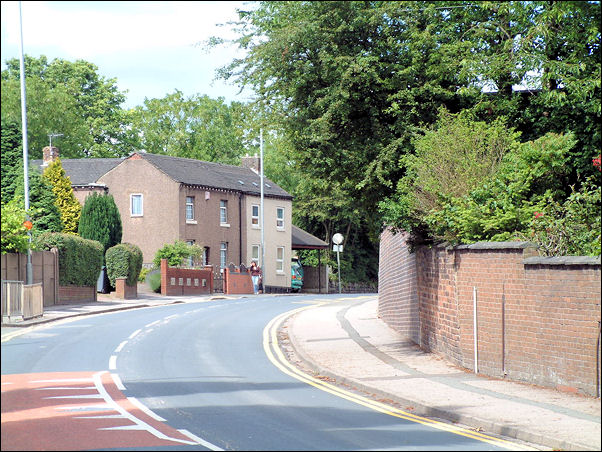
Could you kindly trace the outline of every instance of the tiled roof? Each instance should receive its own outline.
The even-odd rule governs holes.
[[[61,164],[67,175],[70,179],[72,185],[87,185],[96,183],[98,179],[124,160],[120,158],[86,158],[84,159],[61,159]],[[42,160],[32,160],[31,165],[43,171]]]
[[[175,181],[185,184],[217,189],[231,190],[259,196],[260,192],[260,176],[251,170],[243,167],[163,155],[140,152],[137,155],[152,164]],[[66,173],[70,178],[72,185],[85,185],[97,183],[98,179],[124,160],[120,158],[86,158],[82,159],[60,159]],[[290,194],[264,176],[264,196],[268,197],[293,198]],[[42,170],[42,160],[32,160],[31,164]]]
[[[138,155],[152,164],[176,181],[184,184],[201,186],[211,188],[239,191],[248,194],[260,195],[260,176],[251,170],[243,167],[202,161],[194,159],[183,158],[147,153],[138,153]],[[290,194],[264,176],[264,196],[292,198]]]
[[[292,224],[292,249],[324,249],[328,248],[328,243],[318,238],[298,227]]]

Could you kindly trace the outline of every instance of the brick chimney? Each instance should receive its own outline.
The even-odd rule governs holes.
[[[259,174],[260,168],[260,159],[256,153],[254,156],[249,156],[247,153],[246,156],[242,157],[241,162],[241,166],[245,168],[251,169],[253,171],[257,174]]]
[[[47,146],[43,148],[43,162],[42,166],[47,166],[51,163],[55,161],[59,156],[59,150],[57,147],[53,146]]]

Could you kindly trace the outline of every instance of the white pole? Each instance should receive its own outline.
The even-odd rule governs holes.
[[[473,317],[474,351],[474,362],[475,374],[478,374],[478,341],[477,318],[477,289],[475,285],[473,288]]]
[[[22,126],[23,154],[24,178],[24,200],[27,219],[30,219],[29,214],[30,205],[29,200],[28,155],[27,126],[26,95],[25,76],[23,44],[21,1],[19,1],[20,48],[20,75],[21,97]],[[26,284],[30,285],[33,284],[31,253],[31,232],[28,230],[28,246],[26,270]]]
[[[341,294],[341,284],[340,265],[340,244],[337,245],[337,255],[338,273],[338,280],[339,290],[339,294]]]
[[[261,245],[261,262],[260,266],[263,275],[265,275],[264,262],[265,262],[264,225],[264,176],[263,153],[263,132],[261,127],[260,129],[260,207],[261,215],[260,213]],[[265,285],[265,279],[264,282]]]

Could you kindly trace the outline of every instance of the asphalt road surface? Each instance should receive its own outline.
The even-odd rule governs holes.
[[[465,436],[439,425],[394,415],[382,404],[373,404],[360,396],[322,386],[287,362],[277,345],[276,332],[279,321],[291,311],[317,301],[317,296],[270,296],[176,304],[90,316],[37,329],[2,344],[1,355],[2,382],[2,450],[125,450],[331,450],[504,450],[496,444]],[[319,300],[340,303],[340,297],[321,295]]]

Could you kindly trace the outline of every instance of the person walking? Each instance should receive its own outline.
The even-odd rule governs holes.
[[[261,271],[256,262],[254,260],[251,264],[249,271],[250,271],[251,276],[253,284],[254,294],[258,294],[259,290],[259,283],[261,275]]]

